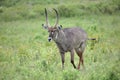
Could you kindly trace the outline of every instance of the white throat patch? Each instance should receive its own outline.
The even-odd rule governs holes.
[[[55,38],[57,39],[58,37],[58,33],[57,33]]]

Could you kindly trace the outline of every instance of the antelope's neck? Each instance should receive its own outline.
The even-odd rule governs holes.
[[[56,39],[54,41],[57,43],[62,43],[66,41],[65,32],[64,34],[63,30],[60,30],[56,36]]]

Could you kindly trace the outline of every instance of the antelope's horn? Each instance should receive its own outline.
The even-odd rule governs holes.
[[[53,8],[54,12],[55,10],[56,16],[56,22],[54,27],[57,27],[59,20],[59,18],[57,10]]]
[[[46,26],[49,27],[50,26],[48,20],[47,9],[45,7],[45,12],[46,22]]]

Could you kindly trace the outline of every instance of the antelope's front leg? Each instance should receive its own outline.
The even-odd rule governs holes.
[[[65,59],[65,53],[61,52],[60,55],[61,53],[61,57],[62,65],[62,69],[64,69],[64,65]]]

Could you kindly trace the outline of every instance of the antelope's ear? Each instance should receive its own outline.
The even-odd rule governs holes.
[[[43,24],[42,23],[42,27],[45,29],[48,29],[48,26],[47,26]]]
[[[59,25],[58,28],[58,30],[61,30],[62,29],[62,25]]]

